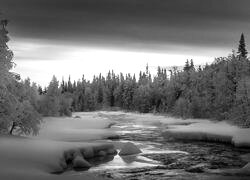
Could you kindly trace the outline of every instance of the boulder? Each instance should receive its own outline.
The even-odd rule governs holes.
[[[100,156],[106,156],[108,154],[104,151],[99,151],[97,155]]]
[[[95,146],[93,146],[93,150],[95,154],[99,152],[100,151],[106,151],[111,148],[114,148],[114,145],[110,143],[101,143]]]
[[[113,148],[111,148],[107,150],[107,154],[110,155],[116,155],[117,153],[117,151]]]
[[[73,168],[76,169],[87,169],[91,167],[91,164],[87,161],[81,156],[76,156],[73,161]]]
[[[130,142],[129,142],[125,144],[124,145],[119,153],[120,156],[124,156],[129,155],[138,154],[142,152],[137,146]]]
[[[189,167],[185,169],[187,172],[196,173],[203,173],[207,167],[208,165],[204,163],[202,163],[192,166]]]

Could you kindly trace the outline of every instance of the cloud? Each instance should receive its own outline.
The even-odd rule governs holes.
[[[58,78],[72,74],[74,80],[80,78],[82,74],[88,75],[89,79],[100,72],[105,73],[110,69],[114,69],[118,72],[137,72],[143,68],[147,62],[153,66],[162,65],[160,66],[182,65],[186,59],[194,58],[195,63],[199,64],[212,61],[214,57],[225,56],[237,47],[240,34],[244,31],[246,39],[246,44],[250,44],[250,19],[250,0],[125,0],[12,0],[1,0],[0,10],[10,21],[8,28],[11,39],[9,46],[14,52],[17,65],[15,71],[24,76],[29,76],[40,84],[46,85],[54,73]]]
[[[30,0],[2,0],[1,3],[2,10],[11,21],[9,28],[12,36],[17,37],[61,41],[64,43],[68,43],[84,45],[108,47],[118,47],[122,49],[138,50],[169,51],[164,47],[172,45],[177,46],[188,46],[208,48],[211,47],[232,49],[237,42],[241,32],[245,32],[247,38],[250,27],[249,20],[250,22],[249,0],[211,0],[207,1],[195,0],[99,0]]]
[[[182,66],[187,59],[194,59],[196,64],[200,64],[213,61],[213,57],[195,56],[184,54],[186,55],[180,55],[164,53],[142,52],[137,52],[122,50],[111,50],[109,49],[67,45],[49,43],[46,41],[39,41],[19,39],[10,45],[14,50],[15,54],[14,62],[18,65],[12,70],[15,72],[21,74],[22,78],[30,77],[34,81],[42,85],[47,85],[53,75],[56,75],[60,80],[63,76],[66,80],[70,74],[73,80],[77,80],[81,78],[83,73],[88,80],[91,80],[93,76],[102,73],[104,76],[110,70],[115,70],[116,73],[129,73],[138,75],[139,70],[144,70],[147,63],[149,64],[153,74],[154,72],[155,74],[157,66],[173,66],[175,65]]]

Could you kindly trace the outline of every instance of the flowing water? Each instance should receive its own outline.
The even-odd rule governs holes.
[[[110,128],[119,134],[119,139],[115,139],[109,140],[113,142],[117,149],[120,149],[125,142],[132,142],[141,149],[142,153],[137,155],[127,156],[122,157],[118,155],[109,159],[98,159],[95,166],[88,171],[97,172],[106,177],[114,179],[191,179],[231,179],[250,179],[250,176],[243,176],[239,177],[234,174],[222,174],[220,170],[236,168],[241,168],[247,163],[240,157],[243,155],[249,153],[249,149],[236,148],[230,145],[226,144],[203,142],[192,142],[176,141],[168,137],[164,137],[162,132],[167,127],[159,122],[139,121],[126,115],[126,113],[111,115],[99,113],[99,116],[110,119],[116,123]]]

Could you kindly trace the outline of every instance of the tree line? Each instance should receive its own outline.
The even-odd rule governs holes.
[[[63,80],[60,83],[54,75],[49,85],[44,89],[34,83],[31,83],[29,79],[21,80],[19,76],[10,71],[14,65],[13,58],[13,52],[8,48],[7,43],[9,41],[8,32],[6,28],[8,22],[2,19],[0,33],[0,132],[13,134],[13,131],[28,134],[37,134],[42,120],[42,116],[71,116],[72,111],[93,111],[105,108],[117,108],[128,111],[137,111],[143,113],[153,112],[156,113],[166,113],[184,118],[206,118],[222,120],[230,120],[243,127],[250,127],[250,62],[247,56],[245,41],[243,33],[241,36],[237,52],[232,52],[229,56],[225,57],[216,58],[212,64],[197,68],[194,64],[193,60],[187,60],[182,71],[174,67],[170,70],[158,67],[156,76],[151,75],[148,67],[139,73],[138,80],[135,75],[121,73],[117,74],[113,71],[109,71],[105,76],[101,74],[94,76],[91,81],[86,80],[83,75],[81,80],[75,81],[71,81],[70,76],[67,81]]]
[[[123,110],[136,111],[143,113],[153,112],[166,113],[185,118],[207,118],[221,120],[230,120],[243,127],[249,127],[250,123],[250,62],[247,56],[247,53],[244,36],[242,33],[239,43],[238,52],[233,51],[229,56],[225,57],[216,58],[212,64],[208,65],[195,67],[193,60],[187,60],[182,71],[175,68],[168,70],[164,68],[158,67],[157,74],[153,77],[149,71],[147,65],[145,71],[139,73],[139,77],[137,81],[135,74],[116,74],[110,70],[105,77],[101,74],[94,76],[92,81],[87,81],[84,77],[80,80],[71,82],[70,77],[67,82],[63,80],[57,88],[63,96],[68,98],[67,102],[72,105],[68,108],[71,111],[92,111],[101,109],[104,107],[118,107]],[[40,89],[39,94],[46,94],[47,90],[43,91]],[[53,81],[55,82],[55,76]]]

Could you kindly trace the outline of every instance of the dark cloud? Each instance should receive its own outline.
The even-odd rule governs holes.
[[[104,46],[134,49],[151,50],[164,50],[165,46],[176,45],[211,48],[226,48],[233,49],[242,31],[247,37],[250,31],[250,0],[146,0],[0,0],[0,9],[11,22],[9,29],[13,37],[32,38],[61,41],[61,43],[68,42],[94,46]]]

